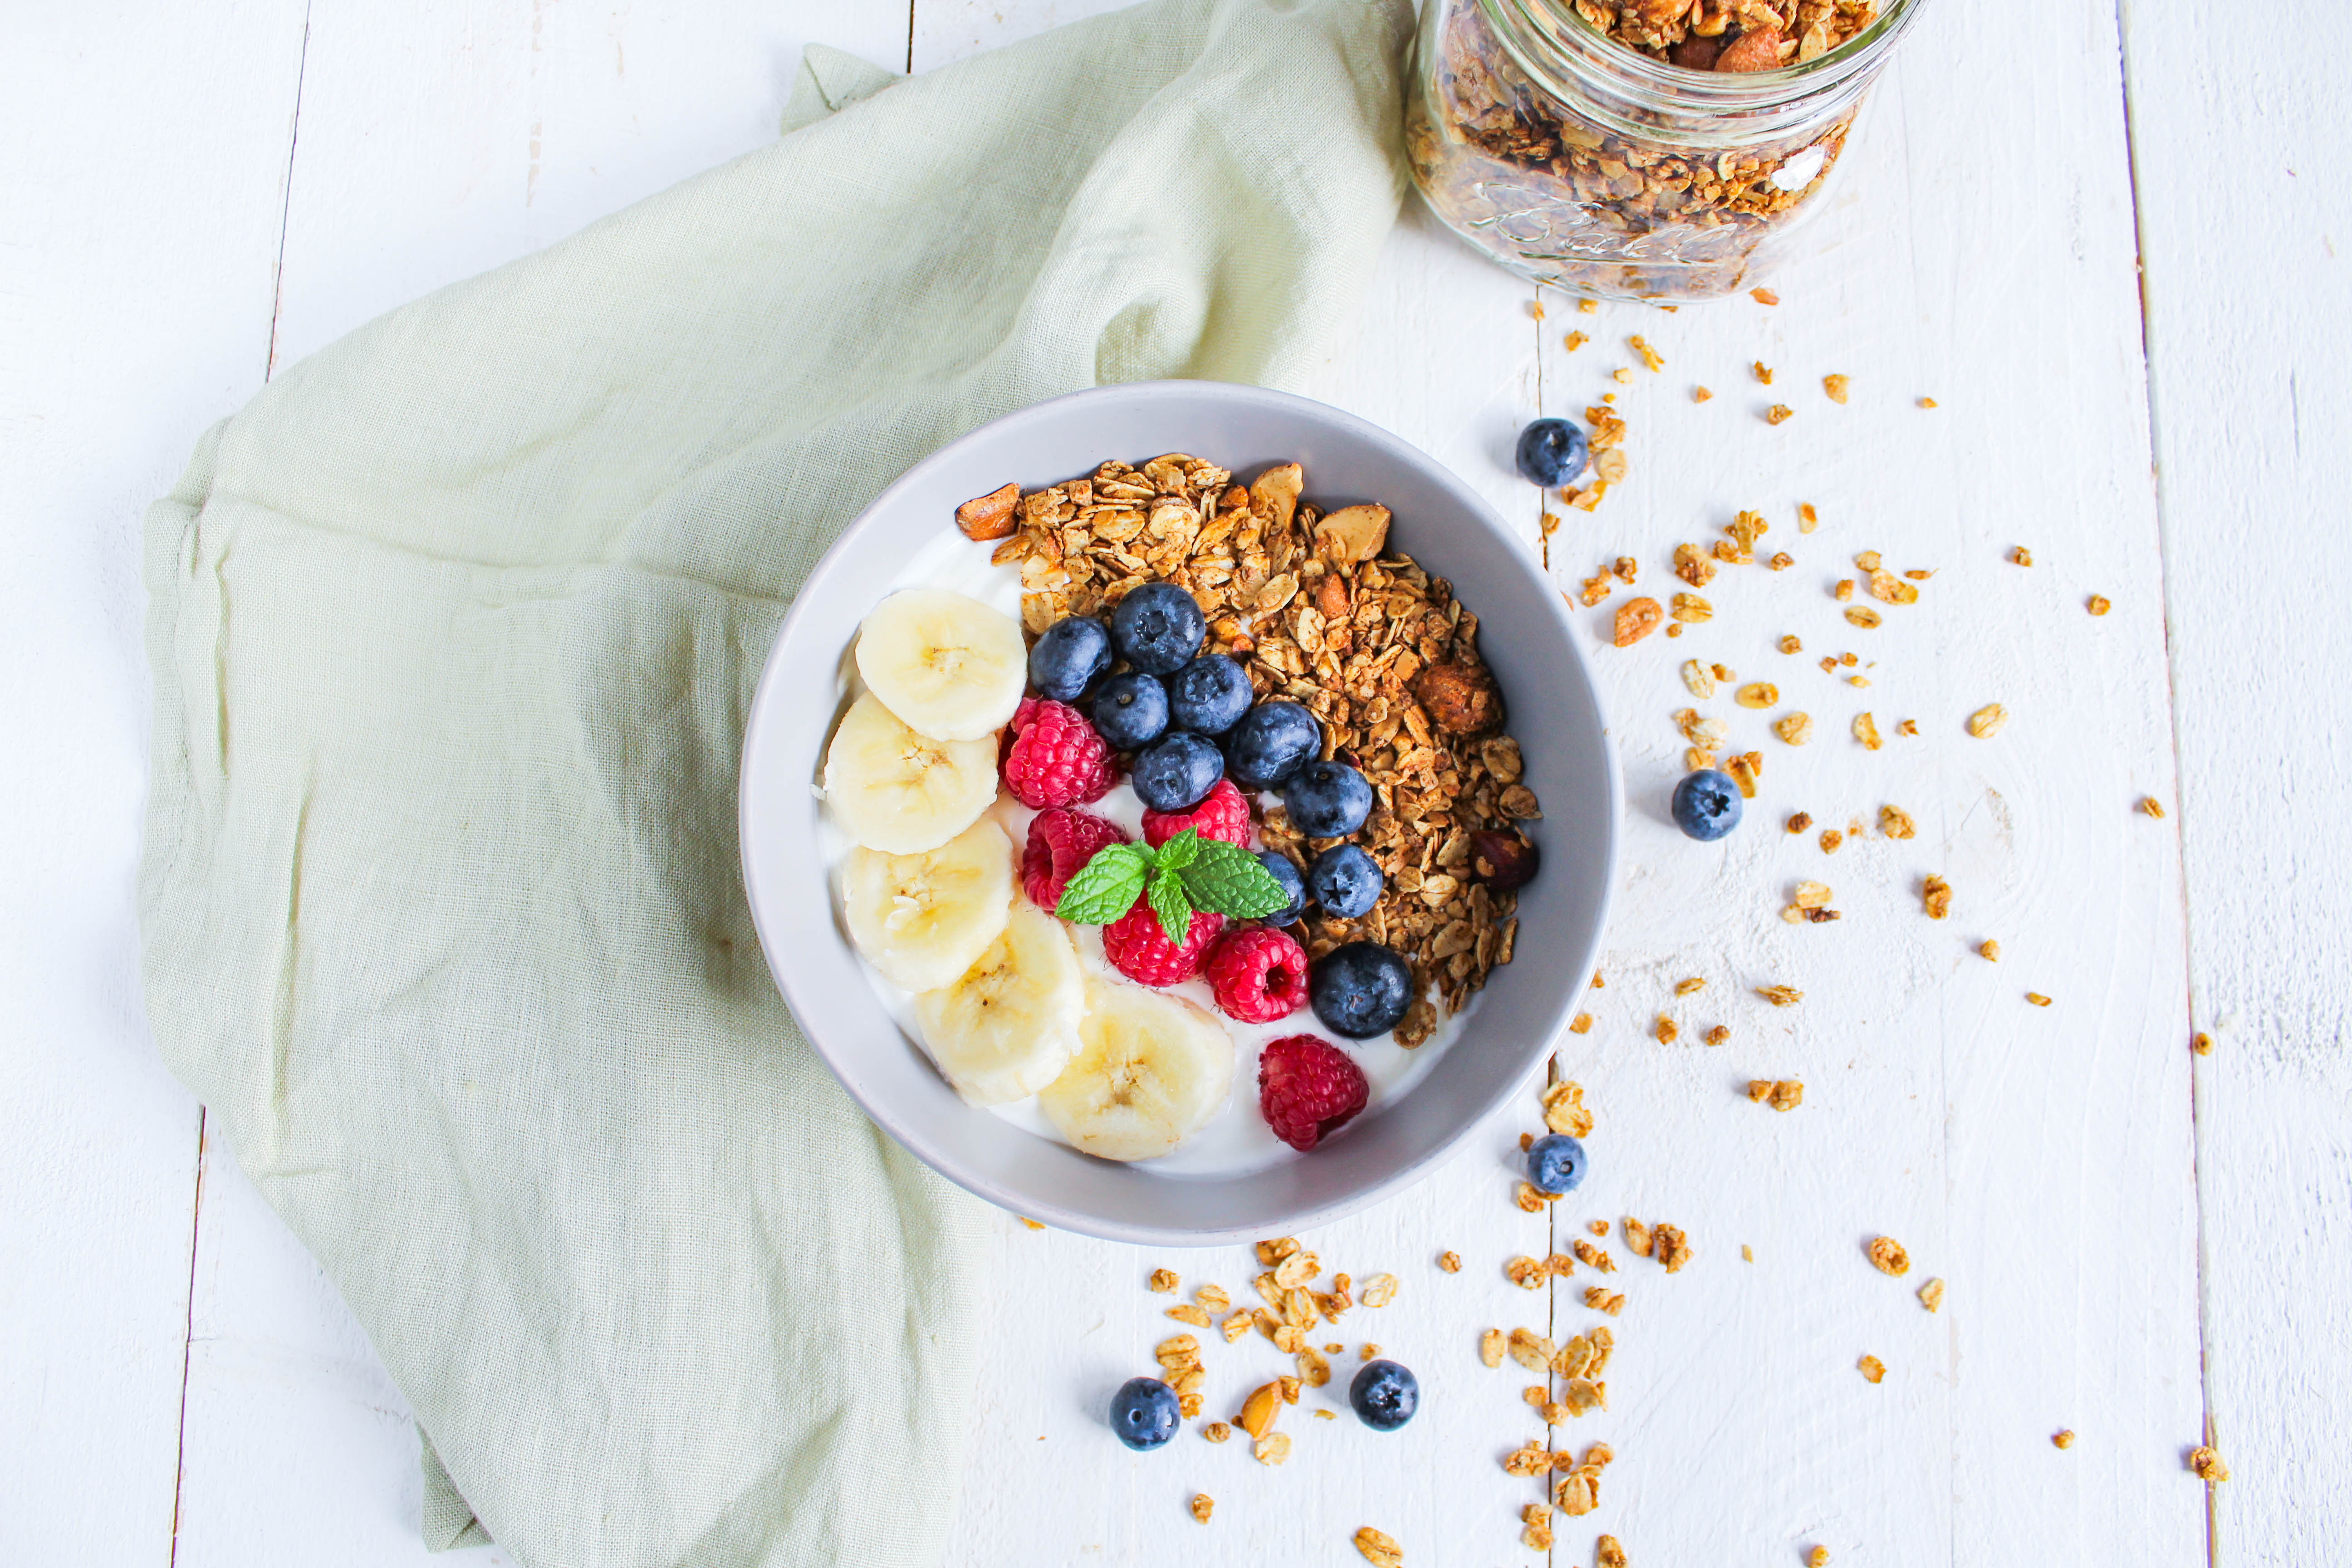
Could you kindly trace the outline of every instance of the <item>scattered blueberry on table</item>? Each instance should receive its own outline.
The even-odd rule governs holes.
[[[1152,810],[1166,813],[1184,812],[1202,802],[1223,774],[1223,757],[1213,743],[1201,735],[1173,731],[1136,756],[1130,779],[1137,795]]]
[[[1567,420],[1542,417],[1528,425],[1518,437],[1516,451],[1517,469],[1530,482],[1548,489],[1565,485],[1582,473],[1588,462],[1588,439],[1581,427]]]
[[[1177,1432],[1181,1416],[1179,1398],[1171,1385],[1158,1379],[1137,1377],[1125,1382],[1113,1396],[1110,1412],[1112,1429],[1126,1447],[1138,1451],[1149,1451],[1165,1445]]]
[[[1349,1404],[1365,1425],[1380,1432],[1395,1431],[1412,1419],[1418,1406],[1418,1382],[1414,1374],[1401,1363],[1382,1358],[1364,1363],[1354,1376],[1349,1390]]]
[[[1304,706],[1293,701],[1272,700],[1259,703],[1244,715],[1226,738],[1230,772],[1238,786],[1254,790],[1277,787],[1321,751],[1322,726]]]
[[[1250,709],[1255,695],[1248,678],[1235,659],[1212,653],[1192,658],[1167,679],[1171,722],[1177,729],[1204,735],[1219,735],[1232,729]]]
[[[1366,1039],[1390,1031],[1402,1020],[1412,1000],[1414,989],[1409,965],[1400,954],[1383,945],[1360,941],[1345,943],[1314,963],[1310,973],[1309,998],[1312,1010],[1328,1029],[1347,1038]]]
[[[1096,730],[1111,747],[1121,752],[1139,752],[1160,739],[1169,726],[1170,703],[1166,689],[1155,676],[1132,671],[1118,675],[1104,682],[1093,702],[1092,714]]]
[[[1151,582],[1136,586],[1122,598],[1113,613],[1110,630],[1118,652],[1135,670],[1163,677],[1174,673],[1198,652],[1205,637],[1205,619],[1196,601],[1187,590],[1167,582]]]
[[[1309,866],[1306,879],[1307,889],[1328,915],[1350,920],[1361,917],[1373,908],[1384,887],[1384,876],[1370,855],[1356,844],[1341,844],[1325,851]]]
[[[1567,1134],[1549,1134],[1535,1140],[1528,1151],[1526,1161],[1528,1183],[1540,1192],[1558,1196],[1578,1188],[1586,1172],[1587,1155],[1579,1140]]]
[[[1735,780],[1718,770],[1696,771],[1684,778],[1675,789],[1671,805],[1675,822],[1688,837],[1705,843],[1720,839],[1738,827],[1742,816],[1742,799]]]
[[[1283,798],[1292,826],[1310,838],[1341,837],[1358,831],[1368,818],[1374,800],[1372,788],[1360,771],[1338,761],[1318,761],[1299,768],[1282,786]]]
[[[1112,655],[1109,634],[1099,621],[1085,616],[1067,616],[1046,629],[1030,651],[1028,668],[1031,681],[1042,697],[1066,702],[1073,701],[1111,666]]]
[[[1263,917],[1263,923],[1271,926],[1286,926],[1297,921],[1303,914],[1307,896],[1304,881],[1298,870],[1286,856],[1276,850],[1263,850],[1255,857],[1287,895],[1288,900],[1284,907]]]

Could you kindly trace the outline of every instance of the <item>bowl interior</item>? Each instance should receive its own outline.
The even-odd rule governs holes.
[[[777,637],[748,721],[740,787],[741,844],[748,893],[766,957],[797,1018],[845,1089],[883,1128],[950,1180],[999,1205],[1050,1224],[1112,1238],[1164,1245],[1207,1244],[1284,1232],[1357,1207],[1423,1174],[1538,1067],[1590,979],[1612,880],[1622,787],[1596,689],[1561,597],[1483,500],[1433,460],[1379,428],[1319,403],[1248,386],[1175,381],[1097,388],[1033,406],[968,434],[909,470],[875,501],[819,564]],[[1365,500],[1391,509],[1391,544],[1447,578],[1481,621],[1480,649],[1500,681],[1544,820],[1528,826],[1543,854],[1541,875],[1521,892],[1514,963],[1495,970],[1470,1025],[1417,1086],[1307,1157],[1230,1178],[1168,1177],[1084,1156],[963,1104],[873,994],[836,914],[817,837],[822,807],[813,789],[840,704],[833,677],[863,617],[918,549],[950,527],[957,504],[1014,479],[1026,489],[1089,472],[1107,457],[1139,462],[1173,450],[1202,456],[1247,479],[1274,462],[1300,461],[1309,500],[1328,509]]]

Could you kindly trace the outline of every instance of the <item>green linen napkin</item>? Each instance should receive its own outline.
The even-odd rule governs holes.
[[[244,1168],[339,1285],[427,1433],[425,1529],[435,1547],[496,1538],[527,1565],[922,1564],[942,1550],[969,1406],[982,1213],[871,1126],[822,1068],[780,999],[758,952],[738,876],[733,797],[741,720],[775,626],[827,542],[889,479],[952,435],[1045,396],[1098,382],[1178,376],[1298,384],[1359,296],[1402,189],[1396,140],[1403,6],[1364,0],[1164,0],[900,82],[831,51],[810,53],[781,142],[640,204],[553,247],[391,313],[294,368],[203,439],[184,479],[147,521],[157,733],[141,904],[150,1015],[165,1059],[200,1094]]]

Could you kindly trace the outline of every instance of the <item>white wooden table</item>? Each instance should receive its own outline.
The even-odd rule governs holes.
[[[2352,629],[2331,574],[2352,510],[2352,213],[2338,175],[2352,13],[2285,0],[2266,15],[2104,0],[1945,0],[1870,108],[1825,254],[1776,280],[1786,303],[1573,315],[1408,216],[1322,392],[1447,459],[1535,536],[1538,500],[1507,468],[1518,425],[1620,391],[1634,476],[1551,542],[1564,585],[1623,552],[1661,584],[1672,548],[1756,507],[1799,566],[1718,578],[1717,620],[1675,644],[1602,650],[1634,809],[1596,1026],[1563,1057],[1600,1115],[1591,1181],[1549,1222],[1513,1207],[1506,1160],[1533,1103],[1418,1191],[1308,1240],[1338,1266],[1402,1277],[1399,1302],[1346,1325],[1422,1370],[1429,1410],[1402,1437],[1297,1418],[1298,1456],[1278,1472],[1194,1440],[1143,1459],[1113,1446],[1077,1391],[1145,1366],[1166,1322],[1141,1279],[1158,1263],[1244,1291],[1241,1252],[1161,1258],[1003,1222],[977,1410],[953,1562],[963,1564],[1354,1563],[1349,1534],[1376,1523],[1422,1563],[1527,1563],[1501,1454],[1538,1431],[1513,1373],[1475,1364],[1480,1328],[1582,1329],[1581,1278],[1530,1296],[1500,1266],[1627,1213],[1682,1225],[1698,1258],[1672,1280],[1610,1238],[1627,1297],[1608,1409],[1554,1436],[1614,1446],[1600,1513],[1559,1524],[1554,1563],[1585,1565],[1606,1529],[1643,1564],[1792,1564],[1818,1542],[1840,1563],[2341,1562],[2352,1533],[2352,839],[2341,685]],[[205,7],[26,0],[0,16],[1,676],[12,738],[0,786],[0,1563],[148,1565],[417,1563],[417,1445],[404,1405],[337,1296],[216,1147],[144,1032],[131,903],[147,721],[136,529],[200,432],[283,366],[391,305],[530,249],[770,136],[805,42],[921,71],[1105,7],[1092,0],[250,1]],[[1752,823],[1719,851],[1694,847],[1664,824],[1685,654],[1775,681],[1822,732],[1793,751],[1719,696],[1712,704],[1769,763]],[[1937,574],[1878,632],[1848,627],[1827,590],[1864,548]],[[1920,823],[1907,843],[1866,831],[1832,858],[1782,816],[1840,826],[1892,801]],[[1211,1348],[1213,1415],[1277,1367],[1264,1344]],[[1835,888],[1839,924],[1786,926],[1775,912],[1800,878]],[[1782,1117],[1745,1099],[1750,1076],[1804,1079],[1805,1105]],[[2183,1455],[2210,1433],[2236,1474],[2209,1498]],[[1910,1278],[1880,1277],[1862,1248],[1882,1232],[1908,1246]],[[1633,331],[1668,362],[1614,388]],[[1859,690],[1813,663],[1846,648],[1869,661]],[[1961,722],[1990,700],[2015,717],[1990,742]],[[1949,921],[1920,912],[1928,873],[1955,889]],[[1847,738],[1863,708],[1891,738],[1874,753]],[[1807,998],[1776,1012],[1749,989],[1779,981]],[[1219,1500],[1205,1532],[1183,1513],[1195,1489]],[[1912,1293],[1930,1275],[1950,1289],[1932,1317]],[[1823,399],[1825,372],[1853,376],[1851,405]]]

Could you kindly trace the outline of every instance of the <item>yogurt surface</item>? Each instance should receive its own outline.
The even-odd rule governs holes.
[[[1366,1075],[1370,1094],[1365,1112],[1330,1136],[1342,1139],[1389,1101],[1409,1091],[1462,1034],[1481,998],[1440,1023],[1423,1045],[1407,1050],[1387,1034],[1363,1042],[1333,1037],[1306,1008],[1276,1024],[1254,1025],[1233,1019],[1219,1010],[1204,978],[1161,989],[1193,1003],[1217,1021],[1236,1046],[1233,1087],[1222,1110],[1171,1153],[1137,1163],[1138,1168],[1174,1177],[1219,1178],[1245,1173],[1301,1156],[1274,1135],[1258,1109],[1258,1053],[1269,1041],[1307,1033],[1335,1043],[1353,1058]],[[1017,566],[990,564],[991,549],[947,530],[914,556],[887,591],[930,586],[966,595],[1018,619],[1022,587]],[[861,958],[864,977],[909,1041],[925,1047],[908,993],[892,984]],[[1124,781],[1101,799],[1082,808],[1116,822],[1139,844],[1144,805]],[[1100,927],[1074,924],[1068,927],[1088,975],[1131,986],[1105,958]],[[1034,1098],[982,1109],[1036,1136],[1066,1144]],[[991,812],[1020,851],[1035,812],[1002,791]],[[851,845],[826,816],[823,831],[828,878],[838,908],[838,869]],[[838,694],[846,699],[860,689],[853,659],[843,658]]]

